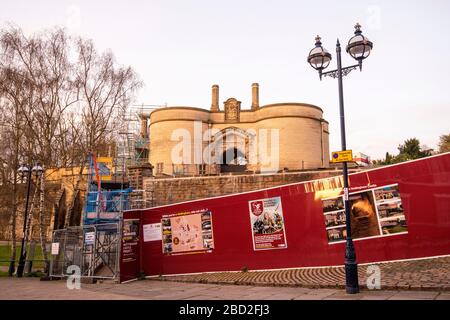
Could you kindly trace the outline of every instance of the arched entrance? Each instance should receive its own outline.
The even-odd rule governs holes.
[[[247,160],[244,153],[236,147],[232,147],[223,152],[222,156],[221,171],[222,172],[245,172],[247,168]]]
[[[227,127],[214,134],[211,138],[211,142],[214,146],[214,150],[213,155],[215,163],[219,165],[220,172],[245,172],[249,170],[254,170],[255,164],[251,162],[254,157],[252,157],[253,153],[250,153],[250,150],[254,151],[254,143],[256,134],[251,130],[243,131],[245,130],[235,127]]]

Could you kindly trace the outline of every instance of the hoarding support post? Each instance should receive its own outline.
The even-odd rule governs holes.
[[[347,162],[343,162],[343,169],[344,191],[344,200],[346,223],[346,239],[345,260],[346,292],[349,294],[355,294],[359,292],[358,275],[356,258],[351,231],[351,225],[350,206],[348,194],[349,193],[348,172]],[[339,40],[337,40],[336,48],[337,58],[338,85],[339,91],[340,124],[342,151],[346,151],[345,119],[344,112],[343,89],[341,55],[341,49]]]

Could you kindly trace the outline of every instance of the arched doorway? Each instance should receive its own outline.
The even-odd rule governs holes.
[[[221,171],[222,172],[245,172],[247,168],[247,160],[244,153],[236,147],[232,147],[223,152],[222,156]]]

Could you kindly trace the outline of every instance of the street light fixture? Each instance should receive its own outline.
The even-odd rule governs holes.
[[[355,26],[355,34],[349,41],[346,50],[359,64],[346,67],[342,67],[341,56],[341,46],[338,38],[336,46],[337,69],[323,73],[323,69],[327,68],[332,58],[330,53],[322,47],[321,38],[317,35],[315,46],[310,52],[307,59],[311,66],[319,72],[319,76],[321,81],[323,76],[327,76],[338,79],[339,102],[340,112],[340,123],[342,151],[346,150],[345,120],[344,113],[343,88],[342,78],[358,68],[362,71],[362,61],[369,56],[373,46],[372,42],[362,35],[361,27],[358,22]],[[344,200],[346,223],[346,239],[345,262],[346,286],[346,292],[350,294],[354,294],[359,292],[358,276],[357,265],[351,230],[351,224],[350,209],[348,193],[348,171],[347,162],[343,162],[343,169],[344,191]]]
[[[317,35],[315,39],[316,40],[315,47],[310,52],[308,56],[308,63],[315,69],[319,72],[320,80],[322,77],[322,70],[323,70],[328,67],[331,61],[332,57],[330,53],[322,47],[321,38]]]
[[[31,186],[32,175],[38,178],[43,174],[44,170],[38,162],[30,171],[30,166],[26,165],[27,164],[22,164],[18,171],[22,182],[26,177],[27,183],[27,190],[25,210],[24,214],[23,229],[21,249],[20,253],[19,262],[17,269],[16,276],[22,278],[24,269],[26,257],[26,250],[25,239],[27,232],[27,222],[28,214],[29,198]]]
[[[346,52],[350,54],[353,58],[359,62],[360,67],[362,67],[362,61],[369,56],[371,51],[373,47],[373,43],[366,38],[366,37],[362,35],[361,26],[358,22],[355,26],[354,36],[350,39],[346,48]]]

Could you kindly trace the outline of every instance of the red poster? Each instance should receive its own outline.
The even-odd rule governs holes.
[[[262,250],[287,248],[283,214],[282,210],[281,199],[280,197],[272,197],[274,198],[269,198],[252,201],[249,201],[250,217],[253,240],[253,246],[254,250]]]

